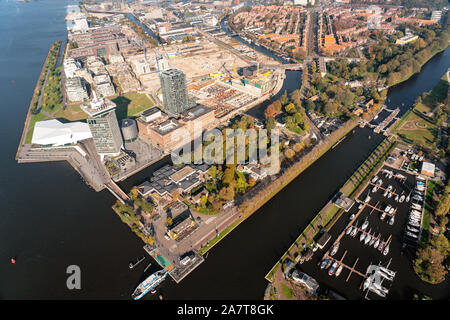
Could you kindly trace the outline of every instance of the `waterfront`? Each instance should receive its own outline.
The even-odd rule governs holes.
[[[150,257],[130,272],[128,263],[144,254],[143,244],[116,215],[110,207],[116,199],[106,190],[98,193],[86,186],[68,163],[16,164],[14,157],[32,92],[49,47],[53,41],[64,39],[66,35],[64,19],[66,2],[58,0],[44,0],[30,3],[0,3],[0,29],[4,37],[1,42],[0,61],[4,118],[8,119],[0,129],[6,139],[1,142],[3,151],[0,161],[4,173],[0,185],[2,223],[0,227],[2,246],[0,250],[0,299],[129,299],[134,288],[143,279],[142,272],[150,261]],[[178,285],[168,279],[159,288],[165,299],[218,299],[222,298],[243,299],[262,299],[266,283],[264,276],[274,263],[285,251],[309,221],[369,154],[381,139],[369,130],[358,128],[336,147],[315,163],[275,197],[212,249],[204,263]],[[443,73],[450,65],[450,52],[448,48],[424,66],[421,74],[391,90],[389,97],[398,97],[398,102],[413,100],[422,92],[432,88]],[[66,288],[66,267],[72,264],[80,265],[82,275],[82,291],[71,291]],[[161,162],[124,181],[121,185],[130,186],[148,176]],[[445,299],[448,291],[430,296]],[[13,255],[18,262],[13,266],[8,262]],[[410,280],[404,277],[404,286]],[[146,299],[157,298],[149,294]],[[41,30],[37,35],[33,30]],[[155,270],[149,268],[147,274]]]

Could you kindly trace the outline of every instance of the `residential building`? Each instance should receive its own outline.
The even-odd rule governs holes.
[[[168,69],[161,72],[159,78],[160,76],[161,87],[163,98],[164,107],[166,112],[172,115],[178,116],[181,113],[189,108],[189,102],[187,90],[185,77],[184,73],[180,70],[172,68],[173,69]]]
[[[93,78],[96,91],[101,96],[106,97],[111,96],[115,94],[115,90],[110,78],[107,74],[99,74],[101,75],[97,75]]]
[[[74,77],[74,73],[76,70],[80,70],[82,67],[80,62],[72,58],[66,58],[63,64],[64,72],[67,78],[71,78]]]
[[[83,79],[79,77],[72,77],[74,78],[70,78],[66,79],[66,84],[65,84],[67,96],[69,101],[74,102],[87,100],[89,98],[87,90],[86,85]]]

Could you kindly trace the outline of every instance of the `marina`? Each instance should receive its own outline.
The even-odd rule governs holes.
[[[299,268],[319,281],[320,285],[329,287],[339,292],[339,288],[336,284],[345,281],[359,290],[359,297],[367,299],[377,299],[389,297],[389,289],[382,286],[383,280],[379,270],[390,267],[393,274],[396,274],[396,269],[413,257],[422,228],[424,200],[419,202],[420,198],[413,199],[409,194],[414,194],[420,186],[426,190],[426,179],[418,175],[407,173],[397,168],[389,166],[385,163],[380,169],[375,172],[361,192],[354,197],[358,206],[353,206],[348,212],[344,212],[341,217],[328,232],[334,240],[315,252],[310,262],[303,263]],[[410,214],[415,207],[420,209],[415,215]],[[341,272],[335,274],[335,268],[342,268]],[[410,224],[415,222],[417,227],[412,229]],[[392,153],[399,151],[395,148]],[[342,271],[343,277],[339,277]],[[391,282],[395,280],[393,276]]]

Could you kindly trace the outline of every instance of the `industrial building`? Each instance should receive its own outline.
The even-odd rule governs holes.
[[[180,114],[178,119],[171,118],[165,113],[155,107],[145,111],[137,121],[140,137],[158,149],[168,152],[172,151],[195,139],[205,131],[211,128],[216,121],[213,108],[199,105]],[[195,129],[200,127],[200,131]],[[191,136],[186,137],[186,133]]]

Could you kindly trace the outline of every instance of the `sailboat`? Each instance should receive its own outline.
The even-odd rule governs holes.
[[[383,251],[383,255],[385,255],[386,256],[389,252],[389,247],[390,243],[388,243],[385,247]]]
[[[337,243],[333,245],[332,250],[331,248],[330,256],[332,256],[338,251],[340,243],[338,241]]]
[[[365,230],[367,227],[369,223],[367,219],[366,219],[362,225],[361,228],[361,230]]]
[[[373,246],[374,246],[375,249],[377,249],[379,245],[380,241],[380,238],[377,238]]]
[[[370,231],[369,231],[366,236],[364,241],[364,245],[365,244],[367,245],[370,241],[372,237],[370,234]]]
[[[336,271],[335,276],[338,277],[341,273],[343,269],[343,265],[340,265]]]
[[[389,220],[388,224],[389,222],[389,225],[393,225],[395,220],[395,216],[392,216]]]
[[[363,242],[366,236],[366,235],[363,231],[360,236],[360,241]]]
[[[410,197],[411,191],[410,194],[409,193],[405,200],[407,202],[411,201],[410,200]]]

